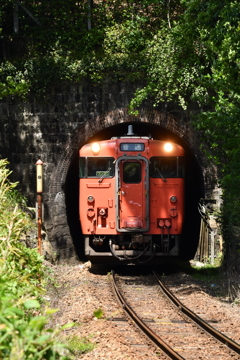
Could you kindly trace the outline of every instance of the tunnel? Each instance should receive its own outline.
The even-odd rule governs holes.
[[[140,136],[151,136],[153,139],[174,142],[180,145],[184,148],[186,157],[185,162],[186,166],[185,181],[185,215],[184,228],[181,249],[181,258],[185,260],[189,260],[193,258],[197,249],[199,237],[200,222],[200,218],[198,210],[198,204],[201,198],[204,198],[204,182],[201,165],[194,151],[189,145],[185,139],[171,131],[159,125],[143,122],[136,122],[132,123],[123,122],[108,127],[95,133],[93,136],[89,137],[85,143],[110,139],[112,137],[118,137],[126,135],[129,123],[133,125],[133,133]],[[66,179],[64,187],[66,208],[67,221],[73,244],[79,260],[84,260],[83,236],[81,230],[79,220],[79,166],[78,149],[75,149],[66,175]]]

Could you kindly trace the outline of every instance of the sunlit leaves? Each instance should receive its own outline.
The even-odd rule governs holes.
[[[12,0],[4,0],[3,6],[0,10],[0,18],[2,15],[4,49],[9,49],[4,55],[12,67],[12,71],[8,73],[5,60],[2,65],[2,88],[0,84],[0,97],[27,94],[28,90],[32,91],[36,94],[47,94],[53,84],[62,80],[78,81],[87,75],[94,81],[100,81],[105,77],[115,80],[128,80],[133,81],[145,76],[146,58],[144,52],[149,43],[162,25],[169,28],[174,25],[183,10],[180,0],[163,1],[151,0],[130,1],[108,0],[94,1],[90,10],[87,0],[81,2],[60,0],[48,2],[37,2],[30,0],[26,0],[22,3],[40,22],[41,26],[32,20],[24,10],[20,7],[18,12],[20,28],[19,35],[13,34],[12,20]],[[16,43],[19,47],[20,52],[15,52],[10,45]],[[91,30],[88,29],[89,16],[91,21]],[[15,77],[18,73],[20,80]]]
[[[62,355],[63,345],[57,343],[55,338],[60,329],[51,330],[46,328],[48,321],[47,315],[53,312],[47,308],[45,313],[44,306],[41,296],[43,291],[44,275],[43,259],[35,249],[27,248],[21,240],[21,238],[31,225],[31,221],[29,217],[23,209],[27,207],[25,200],[16,190],[17,183],[11,183],[9,177],[11,173],[9,169],[7,160],[0,159],[0,358],[8,360],[18,359],[47,360],[67,359],[69,357]]]

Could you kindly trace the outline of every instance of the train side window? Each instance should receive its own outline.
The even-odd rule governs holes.
[[[89,157],[85,160],[87,160],[86,173],[86,177],[90,177],[92,178],[94,177],[99,178],[103,177],[105,178],[114,177],[115,167],[113,163],[114,162],[114,158],[105,157],[101,157],[95,158]]]
[[[123,165],[123,182],[126,183],[140,183],[141,181],[141,163],[137,162],[124,162]]]

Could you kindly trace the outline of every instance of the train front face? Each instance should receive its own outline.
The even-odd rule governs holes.
[[[79,207],[81,226],[85,241],[85,255],[94,263],[114,263],[118,264],[151,262],[152,263],[160,263],[168,259],[179,255],[184,212],[184,149],[179,145],[142,137],[128,136],[85,145],[80,150],[80,192]]]

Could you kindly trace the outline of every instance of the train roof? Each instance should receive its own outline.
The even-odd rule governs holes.
[[[154,139],[152,137],[140,136],[123,136],[119,137],[114,137],[110,138],[113,140],[118,139],[130,139],[128,138],[137,139],[148,139],[146,140],[150,139]]]
[[[128,133],[126,135],[119,137],[113,137],[110,139],[126,139],[124,138],[128,139],[130,138],[137,139],[153,139],[150,135],[148,136],[137,136],[137,135],[133,133],[133,125],[128,125]]]

